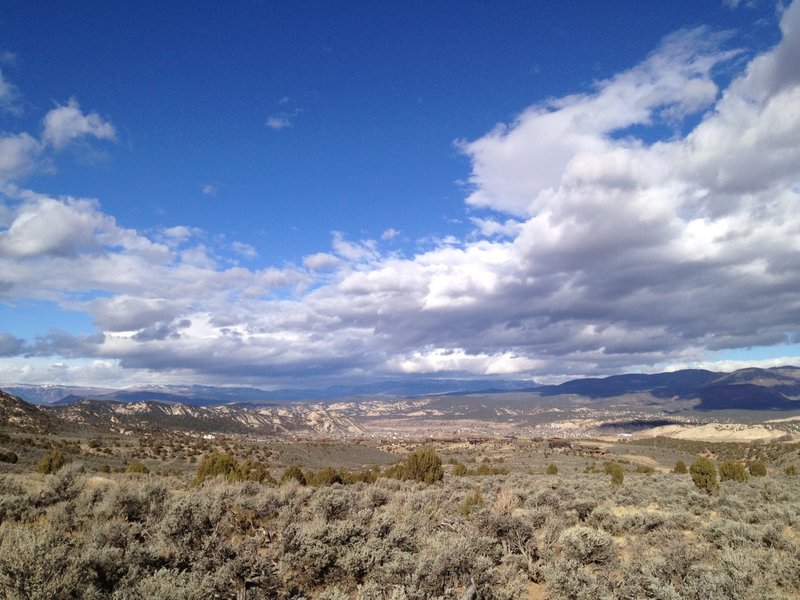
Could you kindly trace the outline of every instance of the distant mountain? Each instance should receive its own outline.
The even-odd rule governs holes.
[[[248,387],[225,387],[194,385],[178,385],[144,386],[119,390],[110,389],[45,385],[0,385],[5,390],[35,404],[65,405],[84,399],[125,402],[137,402],[148,401],[199,406],[210,406],[229,403],[249,403],[262,405],[279,404],[300,401],[326,401],[359,396],[414,396],[495,391],[514,391],[530,388],[536,383],[529,380],[481,380],[420,379],[416,380],[388,380],[361,385],[345,386],[332,386],[322,389],[296,389],[266,390]]]
[[[10,385],[0,385],[1,388],[31,403],[42,404],[60,405],[73,403],[83,399],[93,399],[126,402],[155,401],[170,403],[181,403],[201,406],[234,402],[268,402],[271,393],[257,388],[237,387],[224,387],[189,385],[142,386],[134,388],[121,389],[69,386],[43,385],[28,385],[12,384]]]
[[[722,374],[704,370],[681,370],[677,372],[653,374],[628,374],[612,376],[604,378],[589,378],[572,380],[558,385],[539,386],[535,391],[540,394],[547,396],[569,394],[576,394],[594,398],[606,398],[634,392],[646,392],[661,391],[659,395],[664,395],[668,394],[682,396],[684,392],[689,390],[693,391],[719,378]]]
[[[436,397],[442,412],[454,411],[460,414],[479,414],[483,409],[460,397],[472,395],[505,395],[511,392],[523,394],[509,409],[519,410],[526,393],[541,398],[551,398],[554,405],[573,396],[592,401],[610,402],[627,395],[627,403],[644,402],[653,405],[680,404],[684,409],[689,404],[696,410],[800,410],[800,368],[787,366],[768,369],[751,368],[725,373],[694,369],[654,374],[626,374],[600,378],[576,379],[556,385],[539,385],[529,380],[465,380],[443,379],[389,380],[354,386],[333,386],[318,390],[265,390],[249,387],[224,387],[193,385],[144,386],[119,390],[80,387],[20,385],[0,386],[29,402],[56,406],[72,404],[87,400],[123,403],[140,403],[144,402],[201,407],[211,407],[229,404],[252,405],[259,407],[294,406],[299,402],[330,402],[356,398],[386,399]],[[487,405],[486,409],[490,414],[497,407]]]
[[[91,397],[95,397],[115,392],[112,388],[87,387],[54,385],[2,384],[0,388],[28,402],[35,404],[51,404],[59,401],[65,397],[71,395],[78,398]]]
[[[784,410],[800,410],[800,367],[777,367],[768,369],[752,368],[738,370],[732,373],[720,373],[703,370],[682,370],[669,373],[620,375],[597,379],[579,379],[552,386],[541,386],[534,391],[544,396],[554,396],[574,394],[594,399],[611,398],[633,393],[647,393],[657,399],[666,400],[696,400],[695,409],[700,411],[723,410],[754,410],[761,411]]]

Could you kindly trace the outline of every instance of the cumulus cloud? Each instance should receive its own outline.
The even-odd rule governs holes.
[[[122,228],[93,201],[28,195],[7,203],[0,235],[0,296],[47,298],[94,317],[96,337],[45,336],[35,343],[36,354],[109,361],[123,369],[163,373],[170,378],[193,376],[261,382],[407,374],[514,375],[550,379],[676,364],[700,364],[715,350],[782,344],[800,332],[800,73],[795,66],[800,40],[800,4],[793,4],[781,15],[782,40],[777,47],[750,59],[724,88],[715,79],[718,68],[737,69],[728,37],[704,29],[676,32],[641,62],[581,93],[536,104],[478,139],[457,143],[472,165],[467,204],[475,229],[467,239],[438,239],[408,257],[384,252],[375,240],[354,240],[334,231],[330,250],[304,256],[302,266],[260,269],[224,268],[216,258],[223,248],[180,225],[151,236]],[[18,339],[0,338],[0,347],[19,352]]]
[[[44,145],[27,133],[16,134],[0,135],[0,181],[14,181],[28,176],[36,170]]]
[[[306,256],[303,259],[303,264],[307,267],[314,270],[318,270],[333,269],[338,266],[341,262],[339,258],[329,253],[321,252]]]
[[[66,105],[58,106],[47,113],[44,119],[43,141],[58,149],[62,148],[72,141],[85,136],[89,136],[104,140],[116,140],[116,131],[113,125],[95,113],[83,114],[75,98],[69,100]]]
[[[35,343],[25,351],[26,356],[57,356],[67,358],[83,358],[95,355],[98,347],[104,341],[104,335],[101,333],[89,335],[75,335],[59,330],[54,330],[45,335],[37,337]]]
[[[724,37],[700,28],[673,34],[644,62],[629,70],[597,84],[595,93],[571,95],[527,108],[511,125],[499,125],[487,135],[471,142],[459,141],[457,146],[471,159],[473,171],[469,181],[475,188],[467,200],[470,205],[488,208],[524,217],[536,214],[549,192],[557,190],[569,168],[582,168],[610,183],[634,183],[636,173],[642,174],[647,165],[632,163],[626,152],[636,148],[636,139],[615,140],[610,135],[636,125],[644,126],[680,118],[710,105],[716,97],[717,87],[711,77],[712,69],[736,53],[717,48]]]
[[[116,131],[111,123],[104,120],[96,113],[84,114],[75,99],[71,99],[66,106],[59,106],[47,113],[43,121],[44,127],[40,140],[26,132],[16,133],[0,133],[0,184],[20,181],[39,171],[47,171],[52,167],[48,155],[50,149],[57,151],[67,146],[71,141],[88,136],[99,139],[112,140],[116,139]],[[17,88],[6,80],[0,70],[0,111],[8,112],[17,115],[22,113],[18,100],[20,96]]]
[[[18,356],[23,353],[25,346],[25,341],[12,335],[12,334],[5,332],[0,334],[0,357]]]
[[[181,308],[179,304],[162,298],[143,298],[120,294],[114,297],[94,299],[88,303],[87,307],[93,316],[97,325],[104,331],[113,332],[138,331],[159,322],[170,321],[181,313]]]
[[[49,254],[56,255],[76,255],[82,251],[89,251],[96,248],[103,243],[104,238],[114,237],[116,227],[113,218],[99,212],[95,203],[87,200],[68,199],[64,202],[45,197],[41,197],[21,205],[8,229],[0,233],[0,257],[9,257],[22,258]]]

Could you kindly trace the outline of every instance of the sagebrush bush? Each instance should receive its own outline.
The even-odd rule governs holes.
[[[800,556],[794,534],[800,527],[799,478],[783,477],[762,478],[747,485],[725,485],[718,496],[709,496],[685,478],[664,474],[632,475],[628,486],[614,486],[606,478],[563,471],[558,478],[518,473],[477,479],[449,477],[437,486],[411,480],[379,478],[375,483],[339,484],[330,470],[304,472],[332,484],[301,486],[294,477],[280,487],[213,476],[198,487],[176,477],[96,476],[74,463],[45,478],[8,474],[0,475],[0,598],[73,598],[127,600],[146,598],[300,598],[343,597],[367,600],[457,598],[509,600],[526,597],[529,582],[546,584],[550,600],[610,598],[671,600],[717,598],[755,599],[800,597]],[[462,515],[459,509],[472,496],[480,498]]]
[[[458,512],[463,516],[469,516],[472,512],[485,506],[485,502],[481,493],[480,489],[476,489],[473,493],[465,498],[458,507]]]
[[[582,564],[603,564],[611,559],[615,553],[615,544],[611,535],[601,530],[583,526],[578,526],[566,530],[559,538],[562,556],[570,560],[576,561]]]

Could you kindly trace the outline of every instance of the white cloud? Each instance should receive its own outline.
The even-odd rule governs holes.
[[[33,173],[37,168],[43,148],[41,143],[26,133],[22,133],[14,135],[0,135],[0,181],[12,181],[21,179]]]
[[[18,88],[6,80],[1,69],[0,72],[0,110],[16,116],[22,115],[22,109],[19,101],[21,96]],[[4,54],[0,56],[0,63],[8,64],[9,60]]]
[[[43,121],[44,127],[41,139],[37,139],[26,132],[0,134],[0,182],[16,182],[36,173],[52,169],[51,162],[47,151],[49,147],[55,150],[62,150],[70,141],[86,136],[90,136],[100,139],[113,140],[117,137],[114,127],[95,113],[84,115],[75,100],[71,99],[66,106],[59,106],[47,113]],[[0,71],[0,110],[21,115],[21,109],[17,101],[20,94],[16,87],[6,81]]]
[[[475,189],[467,200],[470,205],[488,208],[524,217],[539,213],[541,203],[551,191],[557,189],[565,172],[573,160],[582,156],[602,155],[612,148],[625,145],[608,137],[633,125],[649,125],[665,117],[671,120],[699,110],[713,102],[718,88],[711,78],[712,68],[735,53],[719,51],[715,45],[721,38],[701,28],[677,33],[666,39],[660,48],[641,64],[608,80],[598,82],[596,93],[568,96],[528,108],[510,125],[499,125],[486,136],[472,142],[458,141],[458,147],[472,160],[473,172],[469,180]]]
[[[210,184],[207,184],[203,186],[201,190],[204,195],[212,196],[216,196],[217,192],[216,187]]]
[[[381,236],[381,239],[385,241],[391,240],[397,237],[401,233],[393,228],[389,228],[384,231]]]
[[[521,231],[521,223],[514,219],[507,219],[502,223],[493,218],[475,218],[470,219],[478,229],[479,234],[486,237],[494,237],[499,236],[513,238]]]
[[[59,106],[49,111],[44,118],[44,129],[42,137],[43,141],[58,149],[62,148],[72,141],[85,136],[89,136],[104,140],[116,140],[116,131],[113,125],[101,117],[97,113],[83,114],[75,98],[68,100],[67,105]]]
[[[328,253],[321,252],[306,256],[303,259],[303,264],[307,267],[314,270],[326,270],[334,269],[341,264],[340,258]]]
[[[99,247],[103,239],[114,231],[115,225],[112,218],[101,214],[97,209],[96,204],[90,201],[70,199],[59,201],[50,198],[42,197],[25,204],[17,211],[13,221],[6,231],[0,232],[0,256],[23,258],[50,254],[55,255],[76,255],[83,251],[91,251]]]
[[[162,229],[159,233],[158,238],[169,246],[172,247],[185,243],[197,236],[201,236],[203,232],[200,229],[181,225]]]
[[[366,240],[358,242],[353,242],[346,240],[343,232],[334,231],[332,245],[335,253],[345,260],[354,263],[369,262],[379,258],[379,254],[377,250],[377,246],[373,240]]]
[[[250,259],[257,257],[258,253],[254,247],[248,244],[236,241],[231,244],[231,248],[238,254]]]
[[[295,118],[302,113],[302,109],[298,108],[292,109],[285,109],[267,117],[265,124],[269,129],[278,130],[293,127],[293,122]],[[291,98],[287,97],[283,97],[278,102],[279,105],[286,107],[291,103]]]
[[[452,349],[437,348],[413,352],[407,355],[390,359],[388,364],[397,372],[405,374],[452,374],[468,373],[484,375],[510,375],[534,370],[539,364],[537,360],[517,356],[512,353],[506,352],[494,355],[482,354],[469,354],[460,348]]]
[[[269,116],[266,120],[266,126],[271,129],[276,130],[287,128],[292,126],[291,122],[288,115],[275,115]]]

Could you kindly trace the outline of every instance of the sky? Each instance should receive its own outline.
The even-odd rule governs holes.
[[[800,4],[763,0],[540,2],[409,1],[51,2],[8,0],[0,5],[0,382],[112,386],[182,383],[307,388],[415,377],[532,379],[542,382],[629,372],[800,364]]]

